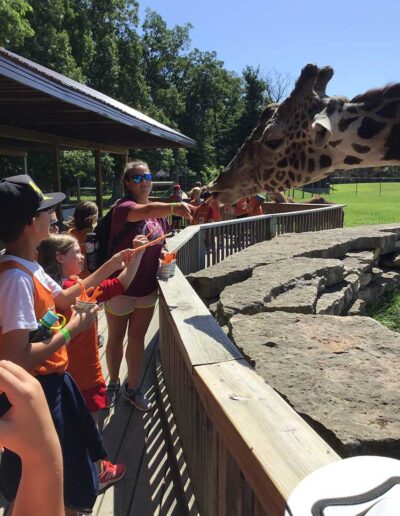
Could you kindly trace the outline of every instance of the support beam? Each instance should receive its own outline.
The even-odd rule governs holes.
[[[60,150],[58,145],[53,146],[52,159],[52,177],[53,191],[58,192],[62,192],[61,185],[60,162]],[[58,206],[56,210],[59,221],[62,222],[62,213],[61,206]]]
[[[96,188],[96,201],[99,211],[99,217],[102,217],[103,213],[103,186],[102,179],[101,156],[101,150],[94,150],[95,162],[95,166]]]

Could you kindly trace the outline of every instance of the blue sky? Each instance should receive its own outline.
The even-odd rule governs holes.
[[[259,66],[265,74],[273,68],[284,74],[288,73],[295,81],[303,65],[309,62],[322,66],[332,65],[336,72],[328,87],[327,94],[351,97],[373,87],[379,87],[391,82],[400,82],[400,0],[332,0],[328,2],[313,0],[243,0],[139,0],[141,21],[147,7],[157,11],[170,27],[190,22],[193,26],[191,32],[192,46],[204,50],[215,50],[227,69],[240,73],[245,65]]]

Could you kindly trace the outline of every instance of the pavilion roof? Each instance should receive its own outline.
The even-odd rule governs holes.
[[[12,148],[44,148],[48,145],[58,144],[61,150],[82,148],[108,150],[112,152],[125,152],[128,148],[195,147],[195,141],[179,132],[112,98],[78,82],[0,47],[0,145]]]

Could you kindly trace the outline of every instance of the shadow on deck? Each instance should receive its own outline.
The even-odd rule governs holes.
[[[141,386],[146,395],[153,401],[154,407],[149,413],[143,413],[124,401],[120,394],[113,409],[103,412],[100,422],[104,440],[111,462],[123,462],[127,468],[124,479],[104,493],[98,496],[93,512],[93,516],[105,516],[198,515],[195,505],[188,475],[172,414],[172,408],[169,403],[161,372],[158,356],[158,308],[157,308],[146,336],[145,349],[145,356]],[[107,335],[106,317],[103,310],[99,318],[99,332],[104,338],[104,346],[100,349],[103,372],[107,383],[108,377],[105,354]],[[1,498],[0,503],[0,515],[6,514],[7,503]],[[123,359],[120,375],[121,379],[126,377],[126,363]]]

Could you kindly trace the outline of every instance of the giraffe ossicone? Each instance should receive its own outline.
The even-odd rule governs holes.
[[[379,89],[369,91],[350,100],[342,96],[327,96],[326,87],[333,74],[332,67],[319,68],[309,63],[303,69],[290,96],[281,103],[268,105],[255,128],[229,164],[209,186],[210,191],[220,192],[219,198],[221,202],[233,202],[239,198],[264,191],[273,193],[302,186],[324,178],[337,170],[400,164],[400,84],[392,84]]]

